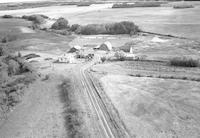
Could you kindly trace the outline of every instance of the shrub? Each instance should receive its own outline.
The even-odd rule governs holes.
[[[21,71],[20,69],[21,73],[29,72],[33,72],[34,70],[34,69],[31,64],[27,63],[24,63],[21,67]]]
[[[63,18],[59,18],[51,27],[53,29],[59,30],[63,29],[67,29],[70,28],[68,24],[68,21],[67,20]]]
[[[76,32],[81,26],[78,24],[73,24],[70,28],[71,31]]]
[[[92,4],[88,2],[80,2],[82,3],[78,3],[77,6],[90,6]]]
[[[2,18],[13,18],[13,16],[11,15],[3,15]]]
[[[111,7],[114,8],[127,8],[142,7],[160,7],[162,3],[163,2],[155,2],[151,1],[153,2],[135,2],[134,4],[124,3],[115,4]]]
[[[194,6],[192,5],[183,4],[181,5],[174,5],[173,8],[175,9],[179,9],[190,8],[194,8]]]
[[[105,57],[101,57],[101,62],[104,63],[105,62],[107,58],[104,56]]]
[[[199,61],[191,58],[182,57],[184,58],[177,57],[170,60],[170,65],[175,66],[190,67],[198,67],[199,65]]]
[[[117,60],[122,61],[124,61],[126,58],[126,56],[125,52],[121,51],[117,51],[114,56],[115,56]]]
[[[30,21],[34,21],[32,22],[36,24],[41,24],[45,22],[44,18],[45,20],[44,16],[40,15],[36,15],[38,14],[34,15],[26,16],[27,15],[22,16],[22,18]]]
[[[139,74],[134,75],[137,77],[143,77]]]
[[[97,24],[88,24],[90,25],[82,26],[81,25],[80,32],[81,34],[88,35],[92,35],[103,34],[107,34],[107,29],[106,31],[105,25]]]
[[[8,80],[8,65],[4,63],[1,61],[0,62],[0,83],[2,83]]]
[[[132,35],[137,33],[139,31],[139,27],[132,22],[128,21],[125,21],[121,22],[112,24],[108,24],[107,27],[106,27],[109,34],[132,34]]]
[[[51,31],[58,34],[63,35],[71,35],[71,32],[65,29],[66,30],[56,30],[52,29]]]
[[[49,17],[45,15],[39,14],[37,14],[45,19],[49,19]]]
[[[0,118],[2,110],[3,112],[7,111],[14,106],[20,101],[24,91],[23,88],[27,85],[29,84],[36,79],[37,75],[36,73],[32,72],[33,71],[32,67],[27,63],[19,56],[14,56],[7,54],[4,53],[2,47],[1,50],[1,55],[4,55],[0,57]],[[25,72],[27,73],[23,74],[21,74]],[[31,72],[27,72],[27,71],[31,71]]]
[[[33,23],[31,27],[33,30],[40,29],[41,29],[41,26],[38,24],[37,23]]]
[[[140,31],[138,26],[133,23],[134,22],[127,21],[123,21],[123,22],[107,24],[90,24],[85,26],[81,26],[80,29],[80,31],[78,33],[86,35],[90,35],[103,34],[129,34],[133,35],[138,33]]]
[[[8,53],[7,49],[3,46],[0,46],[0,56],[2,56],[8,54]]]
[[[14,75],[18,73],[20,69],[20,67],[19,63],[12,59],[11,58],[8,62],[8,71],[9,75]]]

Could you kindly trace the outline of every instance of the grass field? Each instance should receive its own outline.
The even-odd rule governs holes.
[[[132,39],[133,47],[135,55],[144,55],[146,60],[126,61],[106,61],[103,63],[94,65],[91,69],[92,74],[99,80],[103,90],[104,90],[108,97],[114,105],[120,116],[124,122],[132,136],[139,137],[163,137],[161,138],[181,137],[185,138],[192,137],[197,137],[200,135],[199,130],[200,122],[198,121],[200,117],[199,114],[199,101],[200,95],[199,91],[200,77],[200,67],[179,67],[170,65],[170,59],[177,56],[179,57],[185,56],[199,58],[199,49],[193,49],[194,44],[198,47],[199,44],[194,41],[163,37],[168,42],[160,43],[156,43],[152,42],[152,36],[146,35],[148,36],[139,36]],[[136,43],[139,39],[140,41]]]
[[[108,95],[115,106],[118,109],[119,113],[126,124],[131,133],[136,136],[143,137],[160,137],[164,138],[171,137],[180,137],[185,138],[192,137],[196,137],[200,136],[199,131],[200,122],[198,121],[200,117],[199,114],[199,91],[200,82],[194,82],[178,80],[171,80],[148,78],[143,77],[141,78],[130,77],[117,75],[107,75],[101,79],[104,87]]]
[[[67,54],[70,46],[79,45],[84,47],[80,53],[94,54],[95,58],[94,61],[88,63],[95,63],[89,71],[89,74],[94,75],[101,85],[98,89],[102,88],[106,94],[120,116],[125,125],[133,137],[181,137],[185,138],[192,137],[198,137],[200,134],[200,112],[199,108],[200,104],[200,67],[179,67],[170,65],[170,59],[184,56],[200,60],[200,51],[199,42],[187,39],[183,39],[144,33],[132,36],[126,35],[93,35],[89,36],[73,34],[64,36],[51,32],[39,30],[33,30],[27,26],[32,25],[31,22],[20,19],[0,19],[0,36],[9,35],[17,38],[5,44],[14,51],[22,51],[21,55],[33,53],[41,56],[32,60],[32,65],[36,67],[37,71],[46,77],[42,79],[43,83],[34,85],[33,94],[40,97],[32,100],[39,100],[46,102],[41,109],[38,101],[35,107],[45,112],[50,109],[53,113],[59,103],[50,99],[57,97],[56,93],[58,82],[60,87],[61,96],[68,105],[69,109],[65,112],[67,116],[65,118],[67,130],[73,132],[71,136],[79,135],[80,125],[77,119],[82,117],[85,118],[85,126],[97,136],[102,132],[93,131],[98,125],[96,114],[89,114],[96,111],[90,108],[91,102],[86,104],[88,96],[84,96],[91,88],[86,89],[85,81],[79,80],[81,73],[78,72],[84,62],[87,65],[86,59],[78,59],[73,64],[55,63],[53,61],[58,59],[63,53]],[[17,15],[40,13],[56,18],[61,16],[65,17],[69,20],[70,24],[77,23],[82,25],[92,23],[104,23],[117,22],[125,20],[130,20],[136,22],[143,30],[167,34],[177,35],[199,39],[199,31],[200,19],[197,14],[200,10],[198,6],[192,9],[187,9],[177,10],[170,7],[124,9],[112,9],[108,7],[111,5],[94,5],[90,7],[58,6],[11,11],[7,13]],[[145,60],[120,61],[108,60],[103,63],[97,60],[104,56],[111,56],[115,55],[115,51],[102,51],[94,50],[92,48],[106,41],[110,41],[115,50],[119,47],[126,44],[132,46],[133,50],[133,56],[143,56]],[[74,79],[70,88],[67,81],[62,83],[53,78],[49,78],[49,73],[59,75],[63,77],[70,77]],[[43,132],[36,132],[38,128],[33,131],[24,124],[21,125],[34,132],[38,135]],[[37,120],[44,120],[48,125],[48,117],[45,120],[42,115]],[[155,37],[164,41],[158,42],[153,41]],[[0,11],[0,15],[4,15],[8,11]],[[75,91],[71,93],[68,92],[72,86]],[[5,132],[3,128],[2,132],[9,136],[9,131]],[[48,82],[53,83],[52,87],[48,87]],[[84,111],[78,109],[77,102]],[[57,118],[60,111],[53,115]],[[16,125],[11,125],[10,128],[19,127]],[[44,126],[41,131],[49,129]],[[76,99],[77,103],[69,101]],[[29,108],[26,114],[31,116],[29,112]],[[51,108],[48,105],[56,105]],[[54,116],[51,116],[53,124]],[[97,131],[102,131],[99,127]],[[44,88],[40,85],[45,84]],[[53,93],[48,94],[49,90]],[[48,106],[47,110],[43,109]],[[48,130],[44,134],[48,134]],[[38,90],[37,86],[41,87]],[[45,93],[43,95],[40,91]]]
[[[187,37],[195,39],[199,39],[200,20],[198,14],[200,11],[200,7],[198,2],[190,2],[195,5],[195,8],[183,9],[173,9],[172,5],[175,4],[169,4],[169,7],[161,7],[139,8],[135,8],[111,9],[112,4],[102,4],[92,5],[88,7],[64,6],[56,6],[37,8],[24,9],[18,10],[4,11],[0,11],[0,15],[9,14],[17,15],[32,14],[38,13],[39,14],[44,14],[52,18],[64,17],[69,20],[70,24],[83,24],[100,23],[104,23],[117,22],[127,20],[132,21],[139,25],[143,30],[148,31],[160,33],[180,36]]]

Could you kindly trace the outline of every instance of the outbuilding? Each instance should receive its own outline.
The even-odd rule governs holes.
[[[76,46],[71,47],[69,51],[67,52],[69,53],[73,53],[81,50],[82,48],[82,47],[78,45],[74,45]]]
[[[63,54],[62,56],[58,57],[58,62],[61,63],[74,63],[75,59],[73,54]]]
[[[111,43],[107,41],[108,42],[105,42],[98,46],[93,49],[96,49],[106,51],[111,51],[112,49],[112,44]]]
[[[121,46],[119,49],[125,52],[130,53],[132,54],[133,52],[133,46],[129,45],[124,45],[126,46]]]

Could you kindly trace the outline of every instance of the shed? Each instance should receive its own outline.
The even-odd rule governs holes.
[[[74,45],[76,46],[71,47],[69,51],[67,52],[69,53],[73,53],[81,50],[82,48],[82,47],[78,45]]]
[[[111,43],[107,41],[108,42],[104,42],[104,43],[100,45],[95,48],[96,49],[107,51],[111,51],[112,49],[112,44]]]
[[[123,45],[125,46],[121,46],[119,49],[125,52],[131,53],[132,55],[133,51],[133,46],[129,45]]]

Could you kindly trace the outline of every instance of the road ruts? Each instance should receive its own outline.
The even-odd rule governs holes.
[[[87,70],[90,67],[95,63],[95,58],[94,60],[87,62],[79,68],[80,74],[79,78],[81,81],[81,82],[86,90],[86,92],[88,96],[92,106],[95,111],[96,115],[97,115],[98,119],[96,123],[100,123],[102,133],[101,135],[105,138],[127,138],[131,137],[124,127],[116,121],[115,122],[115,118],[109,112],[108,108],[106,108],[106,105],[102,99],[99,92],[97,87],[93,81],[92,80]]]

